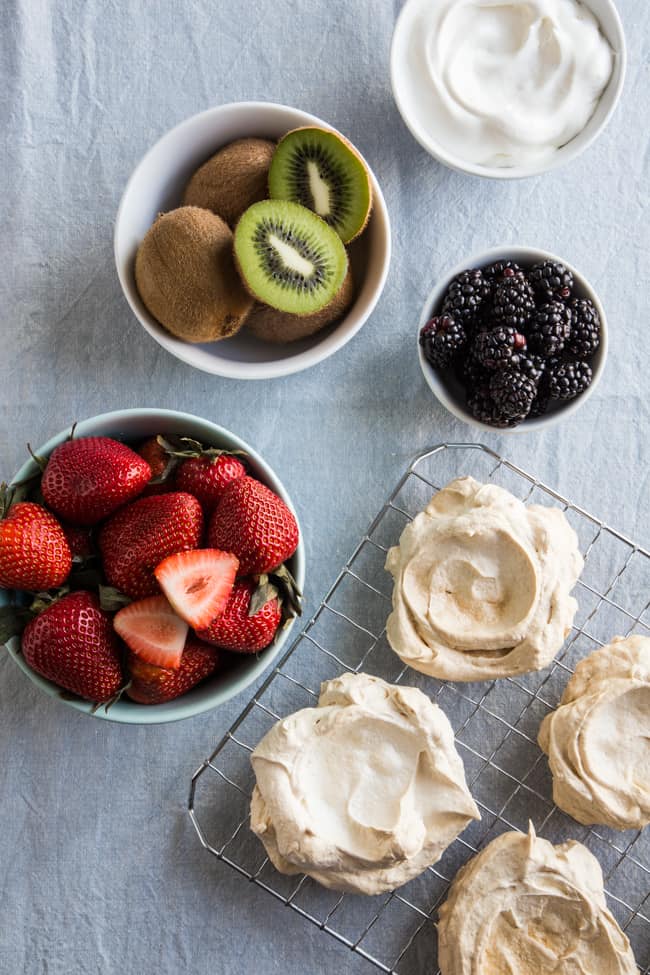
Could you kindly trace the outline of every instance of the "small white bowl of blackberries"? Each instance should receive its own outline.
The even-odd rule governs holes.
[[[459,264],[436,285],[425,304],[418,328],[418,353],[424,377],[438,400],[458,418],[478,428],[514,432],[538,430],[560,420],[580,407],[593,392],[603,372],[607,353],[607,327],[604,311],[596,293],[586,279],[562,258],[538,249],[511,246],[495,248]]]

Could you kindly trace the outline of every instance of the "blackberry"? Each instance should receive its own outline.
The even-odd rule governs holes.
[[[569,307],[558,301],[554,301],[543,305],[536,311],[529,325],[528,336],[528,343],[532,351],[546,357],[556,355],[562,351],[571,333],[572,313]]]
[[[455,374],[467,391],[474,390],[480,386],[489,384],[489,372],[482,366],[478,362],[475,358],[469,355],[464,355],[461,353],[457,358],[455,364]]]
[[[467,398],[467,405],[472,415],[478,420],[489,425],[493,425],[494,409],[488,388],[482,387],[473,391]]]
[[[550,372],[548,382],[548,391],[551,399],[571,400],[586,390],[591,383],[593,375],[592,370],[588,363],[578,360],[573,361],[563,361]]]
[[[515,421],[523,420],[529,412],[537,391],[537,385],[533,380],[521,373],[511,368],[506,368],[494,374],[490,382],[490,394],[494,407],[496,416],[504,420]]]
[[[526,338],[513,327],[499,326],[488,331],[480,332],[474,337],[471,348],[473,356],[480,365],[487,369],[497,369],[507,364],[515,353],[525,350],[526,346]]]
[[[549,404],[550,398],[548,394],[545,390],[539,390],[532,403],[528,415],[531,418],[542,416],[547,412]]]
[[[525,327],[535,310],[535,304],[533,291],[524,274],[507,268],[495,289],[492,307],[492,315],[495,323],[516,328],[520,331]]]
[[[591,301],[587,299],[573,298],[569,304],[572,314],[571,334],[567,349],[569,353],[581,359],[593,355],[597,350],[600,344],[601,326],[599,314]]]
[[[521,267],[513,261],[498,261],[484,268],[482,274],[489,284],[493,284],[500,280],[506,270],[511,270],[516,273],[521,271]]]
[[[450,365],[454,357],[464,345],[466,341],[466,334],[462,324],[458,322],[450,315],[433,316],[421,329],[419,339],[425,358],[436,368],[441,369]]]
[[[538,384],[542,378],[545,368],[545,361],[541,356],[525,353],[517,353],[511,357],[511,366]]]
[[[467,330],[471,330],[482,302],[490,294],[490,287],[484,279],[481,269],[468,269],[460,274],[451,282],[443,299],[442,314],[449,314]]]
[[[529,273],[529,280],[533,288],[536,298],[540,301],[546,303],[556,300],[567,300],[570,296],[574,281],[572,272],[562,263],[548,260],[533,266]]]

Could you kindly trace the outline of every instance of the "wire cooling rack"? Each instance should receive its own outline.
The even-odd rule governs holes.
[[[496,835],[512,828],[525,831],[530,819],[538,834],[555,843],[579,839],[596,855],[603,869],[609,907],[630,940],[643,975],[650,974],[650,830],[621,832],[581,826],[554,806],[547,762],[536,741],[540,722],[556,706],[577,661],[613,636],[634,633],[650,636],[650,553],[481,444],[440,444],[415,458],[351,556],[312,619],[212,753],[192,777],[188,810],[201,843],[209,852],[386,973],[401,975],[438,971],[435,923],[437,911],[457,870]],[[276,720],[317,701],[320,683],[344,671],[366,671],[393,682],[417,686],[439,703],[452,723],[471,791],[483,817],[470,825],[434,865],[413,881],[389,894],[371,897],[330,892],[309,878],[279,875],[249,828],[249,802],[254,781],[249,754]],[[404,666],[385,641],[385,623],[390,609],[391,579],[383,567],[387,549],[397,542],[403,528],[428,502],[432,492],[463,473],[504,486],[525,502],[561,505],[579,538],[586,565],[575,592],[580,606],[571,633],[554,663],[542,672],[490,682],[462,684],[438,681]]]

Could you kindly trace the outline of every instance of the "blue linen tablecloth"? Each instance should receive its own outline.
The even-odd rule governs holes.
[[[177,408],[209,417],[248,439],[275,466],[299,508],[308,551],[307,615],[312,610],[408,460],[417,450],[439,441],[476,439],[437,404],[423,382],[414,350],[416,325],[424,298],[440,272],[478,250],[505,242],[538,245],[564,255],[592,280],[608,313],[611,340],[608,367],[597,393],[575,416],[540,436],[485,435],[481,439],[646,546],[650,544],[648,301],[648,46],[650,7],[642,0],[619,0],[629,44],[629,72],[620,108],[598,143],[565,169],[529,181],[496,183],[463,176],[441,167],[413,141],[390,96],[388,65],[390,36],[401,3],[337,0],[160,0],[150,4],[95,0],[6,0],[1,11],[0,166],[2,356],[0,360],[2,475],[11,475],[25,457],[25,441],[37,444],[78,418],[125,406],[152,405]],[[204,972],[239,973],[371,972],[369,965],[201,852],[185,813],[188,777],[245,703],[245,693],[215,713],[175,725],[135,728],[90,720],[39,693],[4,653],[0,659],[0,973],[44,975]],[[123,299],[112,260],[112,227],[119,196],[136,161],[162,133],[185,117],[217,103],[247,99],[275,100],[314,112],[347,134],[369,160],[384,190],[394,231],[394,258],[384,294],[372,318],[348,346],[317,368],[283,379],[254,384],[224,380],[194,371],[166,354],[143,332]]]

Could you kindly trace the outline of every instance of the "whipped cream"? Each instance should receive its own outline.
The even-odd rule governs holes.
[[[251,829],[260,837],[274,866],[284,874],[307,873],[328,888],[372,894],[390,890],[407,882],[437,860],[470,820],[481,818],[466,785],[462,762],[456,751],[452,728],[441,709],[416,688],[391,685],[376,677],[363,674],[348,674],[322,684],[318,706],[298,711],[277,723],[260,742],[251,757],[256,782],[251,801]]]
[[[545,718],[540,728],[539,745],[548,756],[553,778],[553,797],[556,804],[575,819],[584,824],[602,824],[621,830],[642,828],[650,823],[650,639],[634,635],[626,638],[616,638],[608,645],[592,653],[579,663],[563,694],[559,707]]]
[[[527,167],[543,164],[587,125],[612,74],[614,54],[589,7],[575,0],[411,0],[405,28],[409,35],[394,56],[403,63],[394,66],[400,77],[399,89],[407,112],[417,127],[460,161],[493,167]]]
[[[456,681],[485,680],[538,670],[550,663],[568,633],[577,608],[576,600],[569,595],[583,568],[576,535],[561,509],[533,505],[527,506],[503,488],[466,477],[456,479],[434,496],[426,508],[404,529],[398,545],[389,550],[385,567],[394,575],[393,610],[387,621],[387,637],[394,651],[411,667],[438,678]]]
[[[629,942],[606,906],[601,868],[592,853],[580,843],[572,841],[556,846],[536,836],[531,824],[529,835],[510,831],[495,839],[459,871],[440,910],[438,927],[439,963],[442,975],[575,975],[637,975],[638,971]]]

